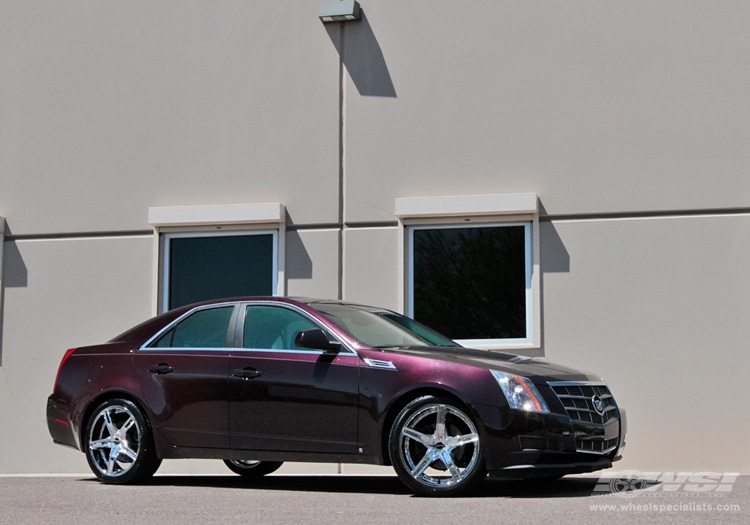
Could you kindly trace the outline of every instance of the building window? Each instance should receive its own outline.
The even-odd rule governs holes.
[[[285,263],[285,207],[280,203],[181,206],[149,208],[149,223],[155,228],[155,288],[154,301],[155,310],[159,312],[200,301],[228,297],[263,295],[283,295],[285,291],[284,267]]]
[[[459,341],[481,340],[485,342],[500,341],[529,341],[529,314],[532,310],[530,223],[508,223],[470,226],[409,227],[409,255],[408,312],[411,317]]]
[[[274,295],[276,291],[276,259],[278,236],[276,231],[213,233],[178,233],[165,235],[165,248],[163,301],[167,310],[200,301],[228,297],[256,295]]]
[[[467,346],[482,348],[540,349],[540,300],[538,242],[538,200],[535,194],[493,195],[396,199],[396,212],[402,225],[404,257],[404,305],[407,315]]]

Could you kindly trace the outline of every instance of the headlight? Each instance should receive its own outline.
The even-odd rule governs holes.
[[[519,410],[535,412],[548,413],[549,409],[539,392],[529,379],[521,376],[506,373],[494,370],[489,370],[497,381],[509,403],[511,408]]]

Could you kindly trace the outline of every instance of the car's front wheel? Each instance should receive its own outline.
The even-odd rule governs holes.
[[[283,462],[282,462],[247,460],[223,460],[227,467],[235,473],[245,477],[257,477],[269,474],[277,470],[282,466]]]
[[[139,408],[129,400],[121,399],[112,399],[104,402],[95,408],[87,423],[84,438],[84,447],[87,460],[92,471],[99,479],[107,483],[122,484],[141,482],[151,477],[159,467],[161,461],[156,455],[151,431],[147,421]]]
[[[476,425],[466,410],[453,401],[433,396],[425,396],[413,400],[403,408],[395,420],[390,432],[389,449],[392,464],[401,481],[418,494],[429,496],[453,496],[465,493],[486,478],[486,468],[479,433]]]

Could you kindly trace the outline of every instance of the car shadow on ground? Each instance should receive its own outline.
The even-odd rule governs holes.
[[[412,493],[395,476],[301,475],[273,475],[255,478],[244,478],[239,476],[223,475],[161,475],[153,477],[147,484],[151,486],[200,487],[236,489],[249,489],[306,492],[411,495]],[[586,477],[577,476],[553,480],[534,480],[512,481],[488,479],[466,497],[479,498],[495,497],[512,498],[557,498],[590,497],[604,494],[599,477],[590,476]],[[90,478],[82,481],[97,481]]]

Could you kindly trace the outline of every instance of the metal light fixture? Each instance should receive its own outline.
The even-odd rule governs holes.
[[[335,22],[356,21],[361,20],[361,11],[359,3],[355,0],[342,0],[338,1],[332,1],[324,2],[320,9],[319,17],[323,23]]]

